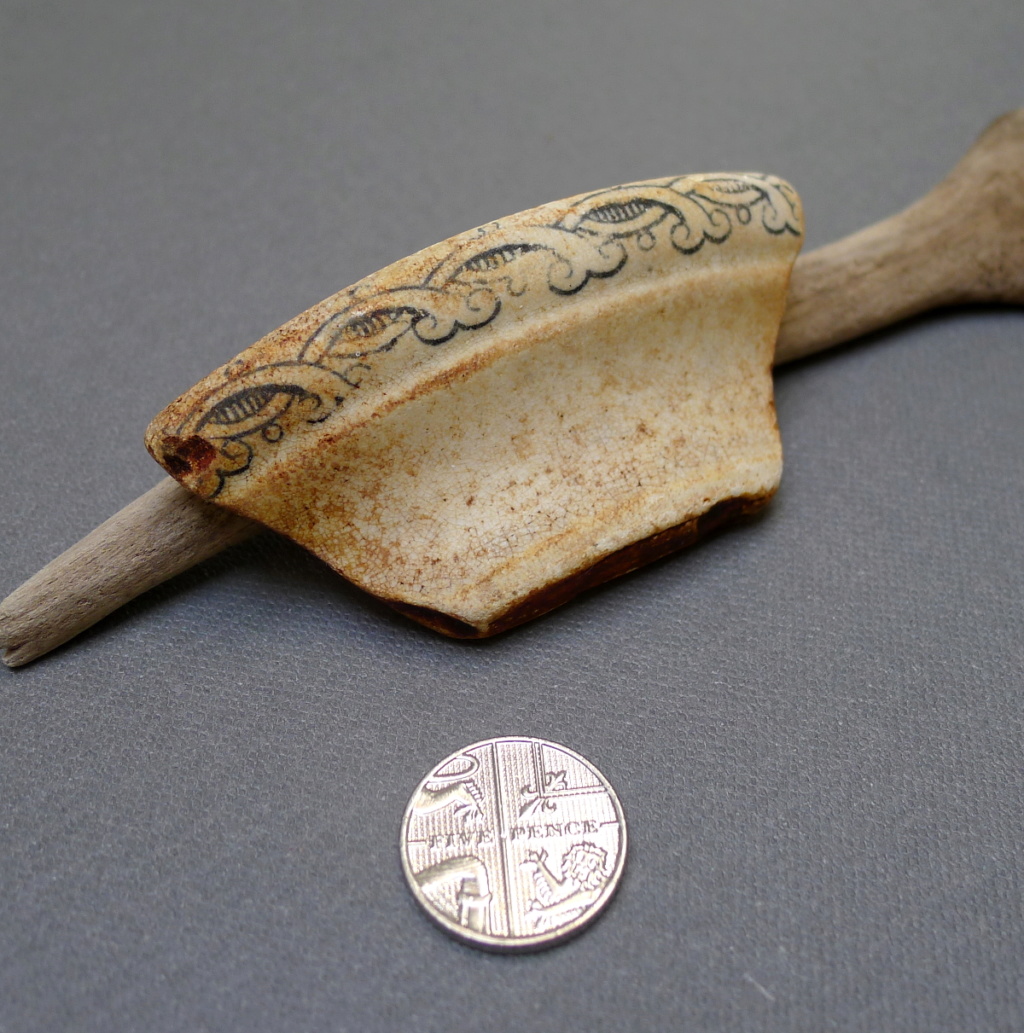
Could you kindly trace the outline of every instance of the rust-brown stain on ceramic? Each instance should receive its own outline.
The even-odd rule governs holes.
[[[217,449],[203,437],[196,434],[184,439],[169,434],[162,441],[163,452],[159,459],[172,475],[179,479],[201,473],[207,469],[217,456]]]
[[[705,539],[729,525],[754,517],[768,504],[772,496],[768,494],[761,497],[745,497],[720,501],[703,514],[623,548],[557,582],[539,587],[529,596],[513,605],[491,624],[483,629],[453,618],[447,614],[389,599],[381,599],[397,611],[434,630],[454,638],[469,639],[487,638],[523,624],[555,609],[585,591],[625,575]]]
[[[497,633],[561,604],[574,594],[677,549],[730,517],[762,507],[777,487],[782,461],[771,391],[771,355],[802,227],[798,200],[789,185],[765,176],[716,175],[655,181],[587,194],[502,220],[422,251],[314,307],[248,350],[170,406],[151,424],[146,445],[171,474],[198,493],[285,533],[397,609],[446,634],[471,638]]]

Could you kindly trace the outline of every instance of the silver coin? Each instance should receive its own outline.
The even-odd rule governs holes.
[[[597,917],[613,896],[624,869],[627,841],[623,811],[616,794],[601,773],[583,757],[561,745],[535,738],[503,737],[476,743],[446,758],[425,776],[411,797],[401,828],[402,865],[414,896],[434,920],[448,932],[479,948],[508,951],[539,949],[573,936]]]

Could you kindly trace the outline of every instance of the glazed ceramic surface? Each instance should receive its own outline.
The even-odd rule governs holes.
[[[574,197],[488,224],[412,255],[322,302],[249,348],[169,406],[149,426],[146,446],[167,471],[194,492],[292,537],[361,587],[438,630],[467,637],[491,634],[548,610],[581,590],[687,543],[728,517],[760,508],[778,488],[782,452],[772,401],[771,364],[791,267],[803,235],[799,199],[787,182],[759,174],[715,174],[648,181]]]

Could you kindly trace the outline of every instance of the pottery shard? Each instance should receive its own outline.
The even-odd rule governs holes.
[[[146,446],[171,475],[199,495],[274,528],[311,550],[348,579],[416,619],[449,634],[472,637],[493,634],[556,606],[580,590],[676,549],[731,515],[759,509],[777,489],[782,451],[772,401],[771,363],[791,266],[802,239],[800,200],[788,183],[760,174],[713,174],[619,186],[537,208],[463,234],[404,259],[317,305],[239,355],[165,409],[148,428]]]

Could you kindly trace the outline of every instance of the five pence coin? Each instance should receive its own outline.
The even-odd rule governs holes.
[[[626,854],[626,828],[621,804],[608,782],[592,764],[564,746],[533,737],[502,737],[476,743],[446,758],[428,773],[413,793],[402,822],[401,839],[402,865],[415,898],[443,929],[476,947],[510,951],[539,949],[567,939],[592,922],[612,898],[622,875]]]

